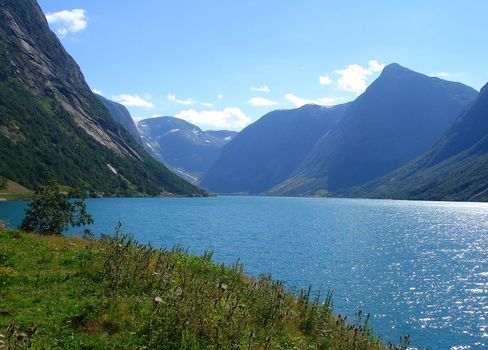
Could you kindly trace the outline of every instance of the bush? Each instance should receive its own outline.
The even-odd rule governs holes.
[[[20,229],[29,232],[35,232],[45,235],[59,235],[70,227],[80,227],[92,224],[93,220],[90,214],[87,212],[85,203],[79,192],[71,189],[64,191],[60,188],[59,184],[53,180],[48,180],[45,185],[40,186],[34,195],[33,199],[28,205],[26,212],[26,216],[20,225]]]

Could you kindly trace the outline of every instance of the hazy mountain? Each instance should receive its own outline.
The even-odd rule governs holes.
[[[230,142],[223,149],[217,161],[207,172],[202,179],[201,184],[210,190],[221,193],[248,193],[252,194],[261,193],[278,184],[289,177],[297,168],[313,148],[319,138],[333,129],[348,109],[349,104],[332,107],[325,107],[314,105],[306,105],[300,108],[289,110],[279,110],[270,112],[254,123],[245,128]]]
[[[156,159],[171,168],[174,172],[183,177],[196,183],[200,177],[215,161],[224,145],[232,139],[237,133],[233,131],[203,131],[197,126],[183,120],[172,117],[159,117],[142,120],[138,124],[138,128],[142,138],[144,146],[149,153]]]
[[[237,135],[237,132],[235,131],[223,130],[206,130],[205,133],[218,139],[219,139],[223,140],[227,142],[229,141]]]
[[[424,152],[435,143],[456,117],[477,95],[477,91],[460,83],[451,82],[428,76],[407,69],[397,64],[392,64],[385,67],[381,75],[369,86],[367,90],[352,103],[339,124],[329,133],[321,138],[296,172],[288,179],[271,190],[271,194],[306,195],[322,194],[361,184],[384,175],[404,165]]]
[[[114,121],[106,109],[90,90],[77,64],[65,50],[56,36],[50,31],[45,17],[35,0],[20,0],[12,1],[0,0],[0,174],[27,187],[33,188],[44,180],[47,172],[61,183],[93,192],[108,194],[200,194],[204,192],[176,176],[163,166],[152,159],[127,131]]]
[[[386,198],[448,200],[466,200],[488,201],[488,83],[481,91],[478,97],[457,119],[454,123],[434,146],[422,156],[401,169],[363,186],[346,191],[343,195],[350,196],[362,196]]]
[[[128,131],[133,138],[140,144],[142,143],[139,133],[129,112],[125,106],[121,104],[108,99],[100,95],[96,94],[95,95],[99,100],[108,110],[113,119],[117,122]]]

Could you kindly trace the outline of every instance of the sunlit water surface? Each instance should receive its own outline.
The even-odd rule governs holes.
[[[409,334],[412,338],[412,345],[434,349],[488,349],[488,204],[373,200],[281,198],[253,197],[217,197],[213,198],[142,199],[98,199],[86,201],[95,221],[94,231],[98,233],[112,233],[118,221],[140,241],[167,248],[177,245],[189,247],[192,254],[202,254],[207,248],[215,251],[215,261],[229,263],[240,259],[248,273],[255,275],[271,272],[275,278],[284,280],[292,290],[312,285],[313,289],[333,290],[335,312],[352,316],[359,309],[371,313],[374,329],[383,339],[398,342],[400,336]],[[0,206],[0,218],[6,219],[12,226],[20,223],[25,202],[2,202]]]

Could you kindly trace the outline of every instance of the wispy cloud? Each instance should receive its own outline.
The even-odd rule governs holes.
[[[148,109],[150,109],[154,107],[153,103],[148,100],[149,99],[144,99],[137,95],[122,94],[120,95],[112,96],[112,100],[113,100],[126,106],[135,107],[140,107]]]
[[[267,85],[263,85],[259,87],[251,87],[250,90],[252,91],[268,93],[271,92],[271,91]]]
[[[368,67],[364,67],[360,65],[356,64],[352,64],[343,69],[338,69],[333,72],[340,76],[337,82],[340,89],[344,91],[355,92],[353,93],[359,94],[365,91],[367,87],[367,78],[375,72],[379,72],[383,69],[385,65],[380,63],[375,60],[370,60],[368,63]]]
[[[218,94],[217,97],[219,99],[223,99],[224,97],[224,95],[222,94]]]
[[[322,85],[329,85],[334,81],[328,76],[319,76],[319,83]]]
[[[86,11],[83,9],[74,9],[72,10],[65,10],[57,12],[51,13],[46,14],[46,18],[48,22],[60,36],[64,37],[69,33],[75,33],[81,31],[87,27],[88,20],[86,16]]]
[[[268,99],[260,97],[253,97],[247,102],[253,106],[260,106],[258,107],[265,106],[269,106],[278,105],[278,102]]]
[[[167,97],[167,99],[173,102],[184,105],[193,105],[195,102],[190,98],[182,99],[178,99],[177,100],[176,95],[172,94],[168,94]]]
[[[210,108],[214,106],[214,104],[210,102],[201,101],[197,101],[191,98],[179,99],[177,98],[175,94],[167,94],[167,99],[178,104],[184,105],[188,106],[197,104],[200,105]]]
[[[313,99],[309,99],[300,97],[290,93],[286,93],[288,94],[285,94],[285,99],[286,99],[291,103],[297,107],[300,107],[307,104],[315,104],[319,105],[330,106],[338,103],[338,102],[343,99],[339,97],[325,97]]]
[[[441,72],[432,73],[429,75],[436,77],[442,78],[446,78],[446,77],[450,76],[450,73],[441,71]]]
[[[95,88],[94,89],[93,87],[92,92],[97,94],[99,95],[103,95],[103,92],[102,91]]]
[[[197,125],[203,128],[232,129],[240,129],[250,124],[251,120],[240,108],[230,107],[222,110],[198,111],[191,109],[182,111],[174,116],[176,117]]]

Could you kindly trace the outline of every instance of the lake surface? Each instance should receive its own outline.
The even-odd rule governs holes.
[[[86,200],[95,221],[93,229],[96,233],[112,233],[117,222],[122,222],[124,231],[131,232],[141,242],[168,248],[178,245],[190,248],[190,253],[201,255],[206,249],[214,249],[215,261],[233,263],[239,258],[248,273],[255,275],[271,272],[276,279],[284,280],[290,288],[333,289],[335,312],[352,316],[359,309],[371,313],[374,329],[383,339],[398,342],[400,335],[412,335],[412,345],[434,349],[486,349],[488,345],[488,204],[374,200],[247,197],[218,197],[214,198],[102,199]],[[0,218],[6,219],[11,226],[18,225],[23,215],[24,202],[0,202]]]

